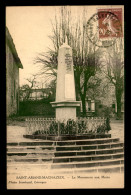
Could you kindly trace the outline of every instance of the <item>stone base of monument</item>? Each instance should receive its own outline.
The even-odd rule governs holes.
[[[76,120],[76,107],[79,107],[81,103],[81,101],[61,101],[59,102],[51,102],[52,107],[55,107],[56,111],[56,119],[60,121],[61,121],[61,120],[66,122],[67,120],[72,119]]]
[[[33,167],[37,168],[42,171],[49,169],[52,173],[57,173],[62,174],[83,172],[84,173],[99,173],[97,172],[106,173],[123,172],[124,168],[124,143],[120,142],[119,138],[111,138],[109,133],[102,136],[110,136],[105,138],[95,136],[94,137],[88,137],[80,136],[74,137],[70,140],[63,140],[62,141],[60,137],[56,137],[55,140],[45,140],[35,139],[33,140],[27,139],[27,141],[21,142],[7,143],[7,166],[16,169],[23,167],[24,171],[28,166],[28,171],[33,169]],[[66,135],[63,139],[67,139]],[[75,140],[72,139],[75,138]]]
[[[95,134],[78,135],[66,135],[58,136],[50,135],[46,136],[41,134],[39,135],[23,135],[24,138],[35,139],[50,140],[58,141],[71,140],[76,140],[89,139],[104,138],[111,138],[111,134],[107,134],[103,133],[103,134],[101,133],[97,134],[93,133]]]

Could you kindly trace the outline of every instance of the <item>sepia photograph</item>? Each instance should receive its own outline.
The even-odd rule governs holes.
[[[5,46],[6,52],[6,151],[7,189],[89,189],[124,188],[125,165],[124,164],[124,140],[125,135],[124,122],[124,89],[124,5],[82,5],[76,6],[62,5],[60,6],[6,6]]]

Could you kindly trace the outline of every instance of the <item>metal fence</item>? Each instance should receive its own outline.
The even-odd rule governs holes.
[[[54,118],[27,118],[26,121],[26,132],[28,135],[32,135],[32,134],[36,135],[40,134],[47,135],[54,135],[58,136],[63,135],[80,135],[92,133],[105,132],[106,128],[106,122],[105,118],[97,117],[87,117],[83,118],[77,118],[75,121],[70,119],[67,121],[58,121]]]

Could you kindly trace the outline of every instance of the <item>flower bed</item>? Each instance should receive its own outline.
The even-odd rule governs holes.
[[[26,130],[28,135],[43,135],[47,136],[51,135],[51,136],[78,135],[97,134],[102,134],[109,131],[111,129],[110,126],[110,122],[109,118],[105,119],[106,118],[90,117],[88,118],[77,118],[76,121],[70,119],[67,121],[58,121],[54,118],[27,118],[26,121]]]

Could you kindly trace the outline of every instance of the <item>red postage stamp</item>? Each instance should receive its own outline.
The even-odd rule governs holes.
[[[109,9],[98,9],[98,15],[99,21],[98,19],[99,34],[99,38],[106,38],[117,37],[121,37],[123,36],[122,29],[122,9],[120,8],[113,8]]]

